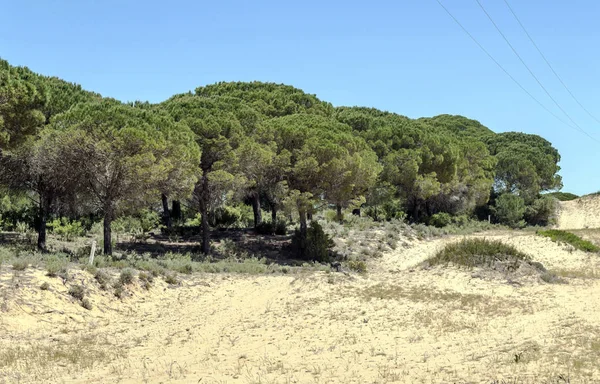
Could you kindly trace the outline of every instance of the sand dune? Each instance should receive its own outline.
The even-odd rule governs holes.
[[[564,378],[573,383],[600,382],[600,307],[591,299],[600,297],[600,279],[570,278],[567,285],[546,284],[537,277],[518,283],[502,276],[486,279],[474,277],[474,271],[440,267],[426,270],[416,266],[454,237],[427,242],[414,241],[371,263],[367,276],[319,273],[294,276],[197,275],[190,278],[174,289],[159,281],[148,291],[133,287],[131,297],[119,300],[96,288],[89,275],[80,270],[75,277],[89,288],[95,309],[88,312],[69,298],[61,281],[44,276],[42,271],[28,271],[15,278],[6,266],[1,268],[0,290],[4,296],[4,309],[0,316],[0,357],[22,345],[21,360],[12,365],[0,362],[0,382],[131,383],[440,383],[457,382],[488,383],[498,380],[536,383]],[[547,239],[520,231],[476,235],[503,240],[518,247],[549,267],[573,271],[600,271],[600,258],[558,245]],[[41,352],[60,345],[78,349],[78,358],[49,365]],[[44,281],[51,283],[49,292],[36,288]]]
[[[562,202],[559,203],[559,211],[557,225],[557,229],[573,229],[596,228],[600,228],[600,195],[589,195],[575,200]]]

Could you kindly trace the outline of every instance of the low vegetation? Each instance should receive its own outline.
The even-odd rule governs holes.
[[[524,261],[526,262],[531,260],[530,256],[521,252],[514,247],[503,243],[500,241],[496,241],[484,239],[464,239],[457,242],[448,244],[432,258],[428,259],[429,265],[447,264],[451,263],[455,265],[469,267],[482,267],[491,266],[496,262],[513,262]]]
[[[552,229],[539,231],[537,233],[542,236],[547,237],[551,239],[556,242],[564,243],[569,244],[578,249],[587,252],[599,252],[600,248],[591,242],[580,237],[572,233],[561,230]]]

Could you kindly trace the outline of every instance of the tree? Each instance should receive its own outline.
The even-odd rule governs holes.
[[[243,128],[240,121],[232,110],[232,105],[227,103],[228,99],[222,99],[218,97],[199,97],[188,95],[180,95],[172,98],[163,103],[161,107],[171,115],[175,121],[183,123],[191,129],[201,150],[202,154],[198,165],[201,171],[201,177],[194,190],[194,201],[198,208],[201,215],[202,241],[202,252],[206,254],[210,251],[210,238],[209,213],[210,209],[220,202],[225,190],[222,188],[241,184],[233,176],[237,163],[234,150],[238,147],[242,136]]]
[[[516,195],[508,193],[505,193],[496,199],[495,213],[500,223],[513,227],[520,227],[524,225],[522,220],[526,210],[525,203],[522,198]]]
[[[80,104],[53,119],[48,135],[55,135],[56,145],[62,152],[64,160],[74,172],[72,176],[78,183],[81,192],[91,200],[104,217],[104,254],[112,254],[111,224],[118,212],[138,208],[146,204],[159,194],[159,188],[168,184],[166,180],[175,173],[191,178],[200,154],[193,141],[182,141],[172,145],[168,139],[180,133],[179,138],[191,137],[186,126],[176,124],[151,112],[127,106],[113,100],[106,99],[101,102]],[[190,180],[179,180],[184,185],[190,185]],[[186,167],[190,170],[172,170],[176,167]],[[184,151],[187,156],[180,156],[179,151]],[[185,157],[188,161],[178,161]]]

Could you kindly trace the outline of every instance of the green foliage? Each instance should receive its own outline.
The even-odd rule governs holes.
[[[526,207],[525,214],[525,220],[529,225],[538,226],[546,226],[554,223],[557,207],[556,198],[546,195],[542,195],[539,199],[534,200],[532,204]]]
[[[263,235],[274,235],[275,233],[275,226],[272,222],[266,221],[264,221],[257,225],[256,230],[257,233]]]
[[[282,220],[278,220],[275,226],[275,234],[278,235],[282,235],[282,236],[287,234],[287,224],[286,222]]]
[[[443,212],[432,215],[429,220],[429,224],[434,226],[438,228],[446,227],[452,223],[452,217],[450,214]]]
[[[367,271],[367,266],[365,262],[363,261],[352,260],[348,262],[348,268],[353,271],[360,273],[366,273]]]
[[[485,239],[464,239],[460,241],[448,244],[432,258],[428,259],[428,263],[431,265],[445,264],[452,263],[456,265],[469,267],[469,268],[481,266],[491,266],[498,261],[529,261],[531,257],[515,249],[513,246],[507,245],[499,241],[492,241]]]
[[[62,217],[64,218],[58,218],[54,220],[47,224],[50,231],[65,241],[73,241],[76,237],[85,236],[85,230],[83,227],[81,222],[77,221],[70,221],[69,219]]]
[[[520,197],[515,195],[506,193],[502,195],[496,200],[496,204],[494,208],[495,214],[500,223],[514,228],[521,227],[524,225],[523,219],[526,209],[524,200]]]
[[[301,231],[297,228],[292,239],[292,247],[296,252],[299,258],[319,262],[329,262],[331,250],[334,246],[334,243],[330,236],[325,233],[321,225],[317,221],[312,221],[309,228],[308,227],[306,238],[303,237]]]
[[[541,235],[549,238],[556,242],[563,242],[571,245],[577,249],[587,252],[600,252],[600,247],[597,246],[589,241],[585,240],[574,234],[566,231],[558,230],[551,229],[551,230],[538,231],[537,234]]]
[[[579,196],[575,194],[566,192],[553,192],[551,193],[546,194],[543,196],[547,196],[552,197],[560,201],[571,201],[579,198]]]

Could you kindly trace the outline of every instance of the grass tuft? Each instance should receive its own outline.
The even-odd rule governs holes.
[[[471,268],[479,266],[490,266],[499,261],[503,262],[510,261],[530,261],[530,257],[511,246],[498,241],[492,241],[485,239],[464,239],[458,242],[449,244],[432,258],[428,260],[430,265],[448,264],[450,263]]]

